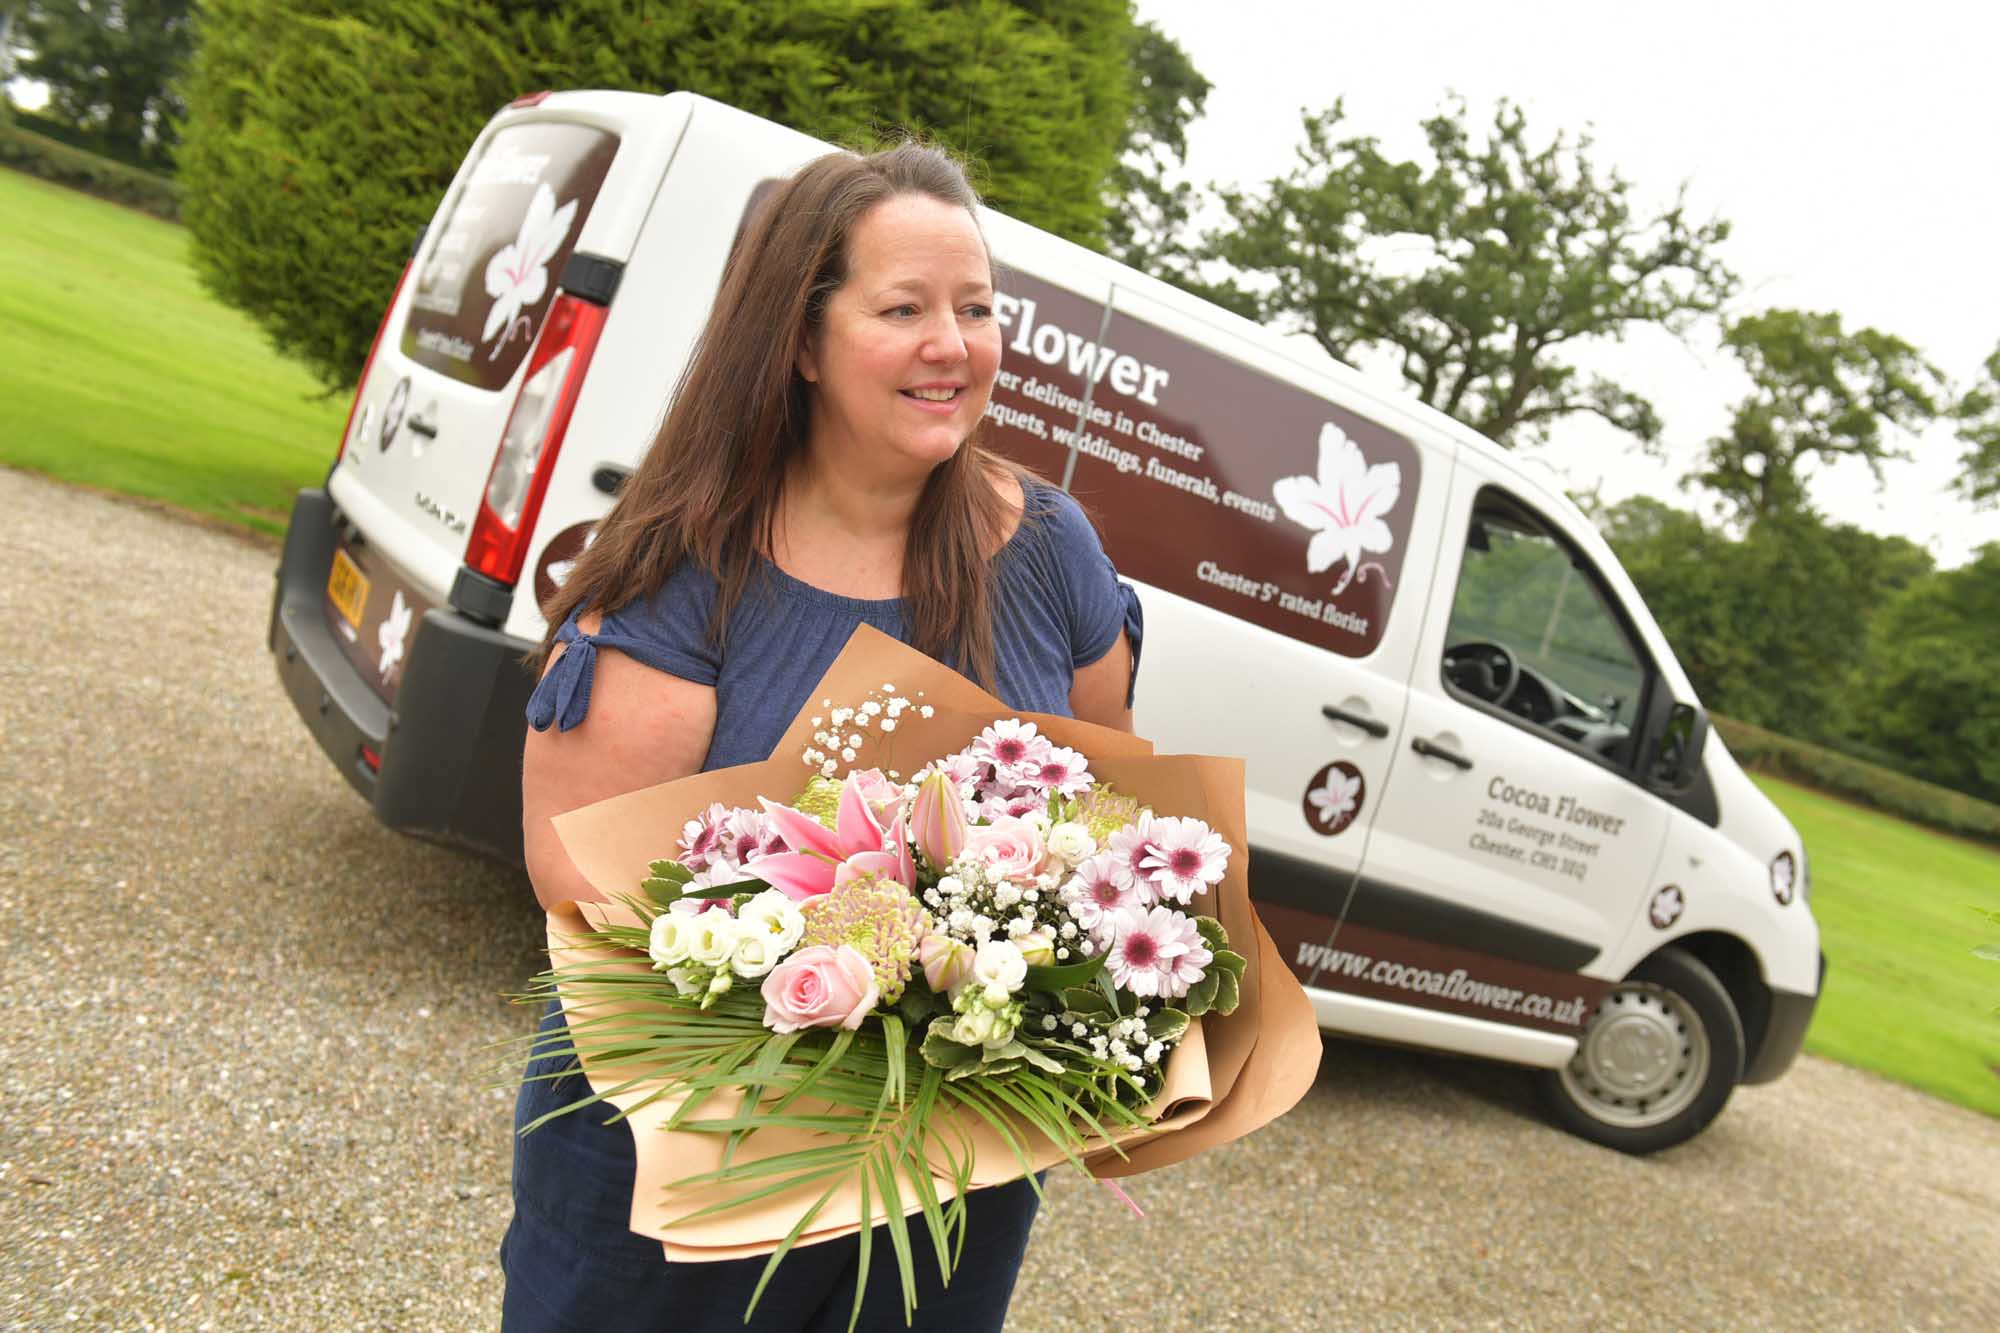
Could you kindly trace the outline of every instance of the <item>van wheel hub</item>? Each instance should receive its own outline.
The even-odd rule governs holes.
[[[1569,1094],[1606,1122],[1635,1128],[1659,1123],[1679,1113],[1695,1098],[1706,1077],[1709,1059],[1708,1040],[1701,1021],[1684,999],[1669,990],[1644,982],[1628,981],[1607,996],[1593,1015],[1574,1057],[1561,1075]]]

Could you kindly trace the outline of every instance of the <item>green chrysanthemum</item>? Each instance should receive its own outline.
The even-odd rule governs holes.
[[[843,780],[816,776],[810,780],[805,788],[791,803],[791,807],[830,829],[836,826],[838,809],[843,787]]]
[[[884,1004],[892,1004],[904,993],[922,937],[931,930],[931,916],[903,886],[871,875],[851,879],[805,905],[806,925],[800,947],[849,945],[861,952],[874,969]]]
[[[1117,792],[1108,784],[1095,784],[1077,801],[1071,819],[1084,825],[1101,847],[1111,834],[1137,822],[1144,809],[1137,799]]]

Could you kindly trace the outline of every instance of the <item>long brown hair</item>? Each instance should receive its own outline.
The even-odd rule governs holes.
[[[708,635],[722,647],[728,620],[771,539],[788,466],[806,447],[810,413],[807,384],[796,370],[796,356],[823,318],[827,299],[846,280],[850,237],[861,216],[887,199],[918,193],[974,212],[979,201],[959,163],[935,147],[909,141],[873,154],[836,153],[814,160],[769,195],[748,224],[725,269],[713,308],[656,438],[567,577],[543,608],[549,626],[535,659],[538,666],[554,648],[556,630],[571,613],[615,610],[655,593],[680,562],[691,561],[715,577],[720,587]],[[903,563],[903,593],[916,647],[992,686],[994,658],[990,562],[1005,536],[1011,512],[994,485],[997,475],[1022,472],[969,439],[926,480],[912,521]]]

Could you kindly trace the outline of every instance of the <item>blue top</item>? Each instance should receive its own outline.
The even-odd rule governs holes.
[[[540,681],[527,706],[527,721],[538,730],[568,730],[582,723],[588,709],[597,648],[610,647],[661,671],[716,689],[717,721],[702,771],[766,760],[858,624],[868,624],[906,643],[911,642],[902,599],[863,600],[825,592],[761,559],[727,625],[726,652],[717,652],[708,639],[708,625],[719,587],[712,574],[684,561],[653,596],[606,614],[596,634],[579,632],[574,614],[557,631],[567,649]],[[1135,678],[1143,623],[1136,593],[1119,580],[1091,524],[1072,497],[1032,478],[1024,483],[1026,510],[1020,527],[997,557],[994,615],[996,693],[1010,708],[1067,716],[1074,672],[1110,652],[1121,629],[1131,636]]]

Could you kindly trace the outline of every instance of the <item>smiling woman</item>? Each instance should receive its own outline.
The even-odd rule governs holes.
[[[1010,707],[1130,729],[1129,700],[1140,630],[1136,596],[1118,580],[1088,519],[1068,496],[976,444],[1002,353],[992,266],[963,173],[947,155],[910,143],[866,158],[841,153],[814,161],[765,199],[730,260],[707,328],[658,437],[552,601],[523,765],[524,850],[537,896],[552,912],[595,895],[554,836],[552,816],[629,790],[765,758],[858,625],[874,626],[979,680]],[[657,1242],[629,1230],[636,1157],[629,1127],[590,1113],[556,1115],[588,1090],[572,1063],[531,1067],[516,1114],[521,1126],[554,1117],[518,1141],[514,1217],[504,1247],[507,1329],[738,1328],[764,1260],[668,1264]],[[932,1266],[917,1265],[919,1328],[999,1329],[1037,1204],[1032,1182],[1018,1181],[968,1195],[969,1233],[981,1238],[943,1289]],[[894,1239],[884,1234],[819,1243],[793,1253],[757,1306],[753,1327],[783,1330],[846,1324],[865,1243],[886,1254]],[[874,1265],[863,1287],[860,1327],[901,1324],[904,1304],[894,1265]]]

